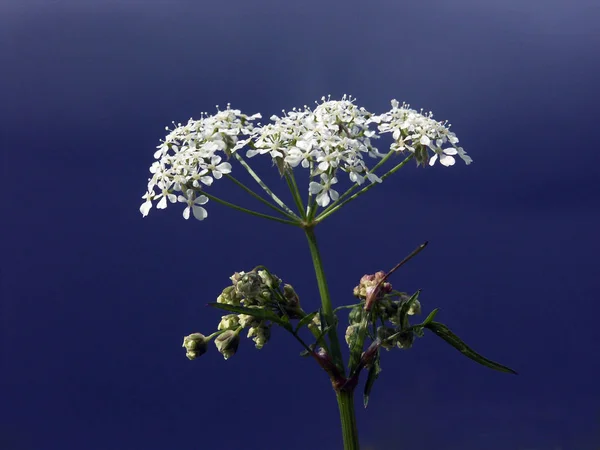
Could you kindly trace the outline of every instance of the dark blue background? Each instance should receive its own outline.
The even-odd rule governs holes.
[[[383,354],[383,369],[367,411],[357,406],[361,440],[365,449],[595,450],[600,444],[598,328],[600,191],[599,139],[600,7],[596,1],[374,1],[368,2],[186,1],[3,1],[0,6],[0,128],[2,151],[2,349],[0,449],[341,449],[336,402],[326,377],[311,361],[299,358],[297,344],[280,330],[261,352],[245,341],[235,357],[226,362],[214,351],[190,363],[181,347],[182,336],[195,331],[211,333],[219,319],[219,312],[203,307],[226,286],[232,273],[263,263],[298,289],[306,309],[317,308],[318,296],[307,246],[300,230],[245,216],[211,202],[207,221],[182,220],[180,205],[142,218],[138,211],[154,149],[170,121],[184,121],[228,102],[247,113],[261,112],[265,116],[318,100],[323,94],[353,94],[369,111],[384,112],[393,97],[448,119],[475,163],[415,170],[411,165],[316,228],[335,304],[350,303],[352,289],[362,274],[390,268],[424,239],[430,247],[392,278],[395,288],[411,291],[423,287],[423,308],[441,307],[438,318],[485,355],[517,369],[519,377],[497,373],[476,365],[429,334],[409,351]],[[216,195],[244,203],[243,193],[230,183],[219,182]],[[255,160],[268,182],[284,190],[265,158]]]

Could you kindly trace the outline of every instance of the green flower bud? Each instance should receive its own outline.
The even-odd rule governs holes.
[[[240,297],[236,294],[234,286],[227,286],[218,297],[217,300],[218,303],[228,304],[238,306],[240,303]]]
[[[397,332],[392,328],[384,326],[377,327],[377,337],[381,342],[381,347],[386,348],[384,349],[389,350],[396,345],[396,339],[388,340],[388,339]]]
[[[270,288],[274,289],[275,288],[279,287],[281,280],[277,276],[273,274],[269,274],[266,270],[260,270],[259,269],[258,274],[264,284]]]
[[[285,284],[283,288],[283,294],[284,298],[288,301],[288,305],[292,307],[299,305],[299,298],[293,287],[289,284]]]
[[[239,314],[238,317],[239,321],[239,325],[243,328],[245,328],[249,326],[256,326],[259,324],[259,320],[255,317],[250,315],[243,314]]]
[[[188,359],[192,360],[206,353],[208,347],[207,345],[209,340],[201,333],[194,333],[184,337],[183,343],[182,347],[186,348],[186,355]]]
[[[239,326],[239,322],[238,315],[234,314],[231,314],[223,316],[218,326],[218,330],[236,329]]]
[[[251,272],[243,275],[235,284],[235,288],[237,293],[249,299],[253,299],[260,295],[262,289],[263,283],[261,277],[255,272]]]
[[[407,313],[409,315],[421,314],[421,305],[418,299],[415,299],[411,304]]]
[[[354,324],[347,327],[345,335],[345,339],[349,347],[352,347],[356,341],[358,337],[358,332],[360,325],[358,324]]]
[[[223,333],[218,336],[215,340],[215,344],[219,352],[223,355],[225,360],[226,360],[235,354],[237,350],[240,341],[239,334],[239,329],[235,331],[231,330],[227,330]]]
[[[399,334],[396,341],[396,344],[398,348],[405,349],[411,348],[414,340],[414,336],[412,332],[410,331],[404,331]]]
[[[262,349],[262,348],[268,341],[270,337],[270,328],[263,323],[259,326],[251,327],[248,332],[247,337],[252,338],[255,343],[255,347],[258,349]]]
[[[351,311],[349,315],[349,323],[352,324],[360,323],[362,319],[363,315],[363,309],[361,305],[354,307]]]

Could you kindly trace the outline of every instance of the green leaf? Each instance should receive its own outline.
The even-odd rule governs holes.
[[[332,327],[331,326],[327,326],[322,330],[321,331],[319,335],[317,336],[315,346],[317,345],[321,345],[324,347],[326,346],[322,344],[320,344],[321,341],[327,333]]]
[[[439,308],[436,308],[431,312],[423,322],[421,325],[425,326],[433,321],[439,310]]]
[[[507,367],[486,358],[476,352],[469,347],[445,325],[438,322],[431,321],[423,326],[430,330],[469,358],[482,365],[495,370],[508,373],[517,374],[517,372]]]
[[[309,324],[317,314],[318,312],[319,311],[315,311],[313,312],[308,314],[301,319],[297,325],[295,331],[296,333],[304,326]]]
[[[402,303],[398,310],[398,323],[402,329],[406,329],[409,325],[408,316],[408,312],[410,308],[414,301],[418,299],[421,290],[417,290],[406,302]]]
[[[380,362],[380,353],[377,349],[377,354],[369,370],[368,376],[365,385],[363,397],[364,407],[366,408],[368,404],[369,399],[372,388],[381,371]]]
[[[263,320],[269,320],[282,326],[287,329],[291,330],[291,326],[288,318],[287,322],[284,318],[277,316],[274,312],[260,308],[250,308],[242,306],[238,306],[221,303],[214,302],[212,303],[208,303],[208,306],[239,314],[245,314]]]

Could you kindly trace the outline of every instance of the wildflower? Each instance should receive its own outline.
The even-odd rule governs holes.
[[[339,193],[330,187],[338,181],[336,177],[329,178],[327,174],[321,174],[321,183],[314,182],[310,182],[309,187],[309,191],[312,195],[317,194],[316,201],[319,206],[326,207],[330,203],[330,199],[334,201],[339,198]]]
[[[177,201],[186,203],[187,205],[183,212],[183,217],[187,220],[190,216],[190,210],[196,219],[201,220],[205,219],[207,217],[207,213],[206,209],[198,205],[203,205],[208,202],[208,198],[203,195],[196,197],[196,193],[192,189],[186,191],[186,196],[180,194],[177,198]]]

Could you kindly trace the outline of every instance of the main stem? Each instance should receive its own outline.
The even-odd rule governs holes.
[[[354,407],[354,390],[350,391],[337,391],[336,394],[340,415],[344,446],[344,450],[359,450],[359,439]]]
[[[328,331],[329,343],[332,361],[338,368],[342,376],[346,376],[340,344],[337,333],[337,325],[326,280],[322,262],[313,228],[311,227],[304,228],[307,237],[312,258],[321,299],[321,307],[323,315],[328,325],[332,325]],[[340,416],[344,447],[345,450],[359,450],[359,445],[358,432],[355,415],[354,404],[354,390],[336,389],[336,394]]]

